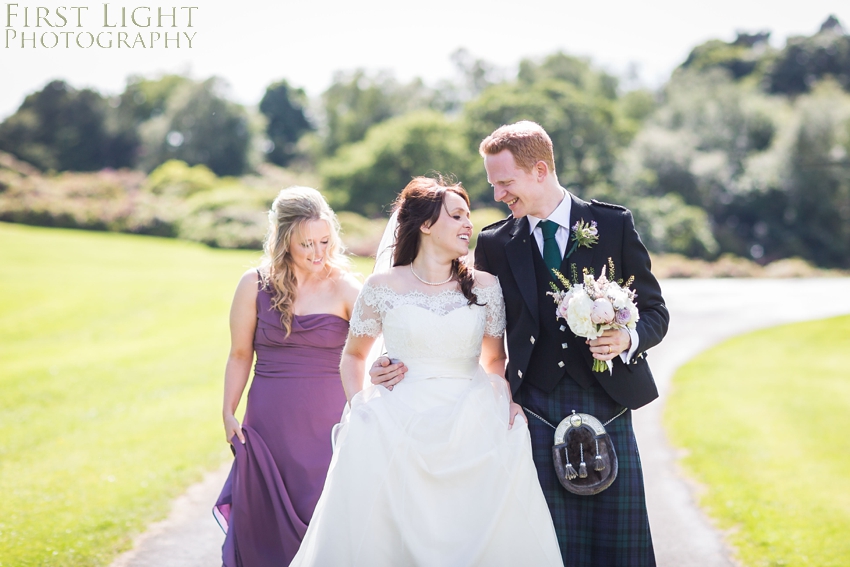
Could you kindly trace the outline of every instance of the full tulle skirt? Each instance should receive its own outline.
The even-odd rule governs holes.
[[[371,387],[356,395],[336,431],[336,446],[324,490],[292,566],[342,567],[421,566],[563,566],[552,521],[534,468],[527,425],[520,416],[509,430],[509,399],[505,380],[488,374],[478,365],[467,375],[404,380],[390,391],[383,387]]]

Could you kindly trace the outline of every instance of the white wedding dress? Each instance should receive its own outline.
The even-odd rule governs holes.
[[[509,401],[506,380],[484,372],[479,363],[483,335],[502,336],[505,328],[504,304],[499,284],[474,288],[481,306],[469,306],[461,292],[452,290],[429,296],[417,291],[399,294],[384,285],[366,283],[356,303],[350,323],[351,334],[376,337],[383,333],[388,355],[402,360],[409,369],[402,381],[391,390],[374,385],[355,395],[337,430],[336,446],[324,490],[292,566],[346,567],[563,566],[553,524],[533,465],[528,427],[520,416],[509,431]]]

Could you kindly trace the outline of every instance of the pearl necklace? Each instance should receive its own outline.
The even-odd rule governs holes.
[[[449,278],[444,281],[440,282],[431,282],[427,281],[422,278],[415,272],[411,262],[410,266],[410,270],[415,277],[421,282],[427,285],[432,286],[436,286],[443,285],[450,282],[454,278],[454,274],[450,274]]]

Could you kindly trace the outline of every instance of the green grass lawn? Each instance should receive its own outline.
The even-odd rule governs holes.
[[[704,488],[700,501],[722,529],[726,530],[742,564],[749,566],[809,565],[842,566],[850,564],[850,412],[850,315],[826,320],[777,327],[732,339],[698,356],[678,371],[666,410],[665,425],[674,444],[687,450],[683,465]]]
[[[0,567],[107,565],[147,524],[166,515],[171,500],[210,469],[230,458],[220,423],[223,370],[229,344],[228,311],[234,288],[244,270],[257,264],[260,252],[213,250],[200,245],[167,239],[0,224]],[[355,259],[354,269],[371,271],[370,259]]]
[[[199,245],[172,240],[0,224],[0,447],[0,565],[104,565],[129,544],[133,535],[167,512],[170,500],[229,455],[220,430],[220,411],[223,369],[229,342],[226,313],[240,273],[257,262],[260,253],[217,251]]]

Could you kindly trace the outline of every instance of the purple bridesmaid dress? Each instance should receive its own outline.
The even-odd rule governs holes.
[[[214,514],[226,532],[221,558],[225,567],[279,567],[288,565],[296,553],[323,488],[332,455],[331,428],[339,421],[346,401],[339,374],[340,357],[348,332],[348,322],[334,314],[315,314],[293,317],[291,334],[287,337],[280,321],[280,314],[271,308],[271,292],[261,289],[257,297],[258,320],[254,338],[254,347],[257,357],[243,425],[246,445],[234,441],[235,459],[230,474],[214,507]]]

